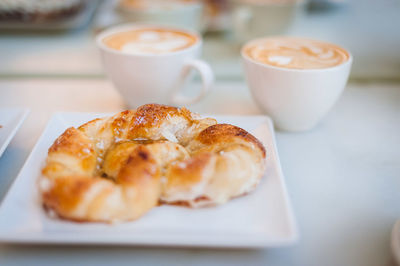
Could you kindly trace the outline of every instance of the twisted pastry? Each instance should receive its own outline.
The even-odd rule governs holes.
[[[219,124],[212,118],[203,119],[186,109],[154,104],[148,104],[133,110],[124,111],[110,118],[96,119],[76,128],[68,128],[54,143],[49,150],[46,164],[42,171],[39,184],[44,207],[53,211],[63,218],[79,221],[90,221],[107,222],[135,220],[160,203],[169,204],[182,204],[192,207],[200,207],[225,203],[230,199],[247,193],[256,187],[265,170],[265,150],[262,144],[253,136],[241,128],[226,124]]]

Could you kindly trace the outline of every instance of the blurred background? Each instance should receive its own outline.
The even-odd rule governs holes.
[[[35,0],[0,0],[0,78],[31,77],[103,77],[104,75],[94,41],[95,34],[109,26],[125,22],[154,22],[178,25],[196,29],[202,32],[205,40],[204,57],[212,66],[218,79],[242,79],[239,52],[241,46],[246,40],[260,36],[277,35],[288,35],[309,37],[332,42],[343,46],[351,51],[355,59],[351,75],[352,80],[400,80],[400,0],[236,0],[205,0],[201,1],[181,0]]]
[[[390,251],[389,235],[393,224],[399,216],[399,179],[400,57],[400,0],[121,0],[0,0],[0,107],[30,107],[31,113],[0,160],[0,201],[4,196],[52,114],[57,111],[92,112],[116,112],[125,107],[125,101],[106,79],[94,38],[102,30],[110,26],[127,22],[156,22],[194,28],[202,32],[204,39],[203,57],[213,68],[218,86],[203,103],[195,105],[190,109],[200,113],[237,115],[257,115],[261,113],[253,101],[245,83],[239,54],[240,48],[246,40],[260,36],[285,35],[308,37],[335,43],[347,48],[354,56],[350,82],[343,96],[334,109],[314,131],[296,134],[277,132],[277,142],[284,172],[301,234],[301,244],[283,249],[253,250],[189,250],[130,248],[68,247],[0,245],[0,264],[52,265],[69,262],[73,264],[88,263],[95,257],[98,265],[115,263],[115,258],[130,266],[134,261],[140,264],[163,264],[176,261],[187,265],[191,264],[204,265],[204,258],[226,264],[247,265],[249,261],[263,265],[360,265],[389,265]]]

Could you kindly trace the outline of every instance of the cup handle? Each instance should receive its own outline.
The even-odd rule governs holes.
[[[180,79],[178,83],[173,92],[171,100],[172,103],[178,105],[189,105],[195,103],[199,101],[211,90],[214,79],[213,72],[210,66],[205,62],[201,60],[197,59],[192,59],[187,61],[184,66],[181,75]],[[192,69],[194,69],[198,71],[201,77],[202,83],[202,87],[200,92],[195,96],[191,97],[185,96],[181,94],[181,90],[182,90]]]
[[[247,32],[249,28],[249,24],[252,18],[253,18],[253,14],[251,8],[243,6],[236,8],[233,13],[234,23],[236,28],[241,32]]]

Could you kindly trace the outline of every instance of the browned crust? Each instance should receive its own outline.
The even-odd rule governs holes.
[[[97,179],[87,176],[67,176],[54,179],[54,183],[52,189],[42,194],[43,198],[43,203],[47,208],[51,208],[55,210],[60,214],[60,210],[69,211],[74,209],[84,197],[84,195],[94,182],[97,182],[103,180],[107,182],[107,180],[103,179]]]
[[[179,114],[179,109],[175,107],[157,104],[147,104],[137,108],[134,119],[130,127],[136,128],[145,127],[151,127],[159,125],[166,117]]]
[[[78,157],[80,159],[89,161],[88,164],[92,160],[95,152],[93,146],[92,142],[81,132],[75,128],[72,127],[67,129],[64,133],[57,138],[53,144],[49,149],[49,154],[52,153],[62,152],[74,156]]]
[[[125,186],[136,186],[140,188],[146,187],[139,195],[140,201],[149,201],[143,204],[143,212],[157,203],[161,189],[160,179],[161,171],[152,154],[146,147],[147,141],[141,144],[139,140],[138,145],[124,162],[113,182],[99,176],[71,176],[54,178],[54,187],[49,191],[43,193],[43,203],[46,208],[54,209],[60,217],[72,220],[67,214],[69,210],[73,210],[82,199],[90,187],[97,182],[110,182],[104,193],[108,193],[116,183]],[[65,153],[86,161],[95,160],[96,154],[93,142],[85,133],[85,129],[89,129],[93,132],[100,132],[110,127],[114,135],[133,140],[135,136],[144,136],[149,130],[162,126],[164,121],[174,116],[178,116],[186,120],[190,124],[198,121],[192,117],[192,113],[188,109],[156,104],[148,104],[140,107],[136,110],[128,110],[120,113],[110,119],[96,119],[84,124],[77,129],[73,127],[67,129],[54,143],[49,149],[49,154],[54,153]],[[225,143],[232,143],[233,139],[239,138],[245,142],[254,144],[251,148],[260,150],[265,159],[266,153],[265,148],[259,140],[243,129],[229,124],[216,124],[204,129],[195,139],[205,145],[209,145]],[[207,153],[202,153],[185,161],[185,165],[173,164],[170,169],[175,177],[168,180],[168,185],[188,187],[195,183],[201,181],[204,172],[208,166],[212,164],[213,154]],[[194,201],[206,201],[206,198],[200,197]],[[183,205],[181,201],[172,204]],[[50,166],[57,167],[54,163]],[[45,168],[50,167],[49,163]]]
[[[115,137],[133,139],[144,136],[152,129],[161,127],[164,121],[175,116],[179,116],[185,119],[189,124],[198,122],[192,117],[192,113],[187,109],[183,107],[181,108],[176,108],[176,107],[158,104],[147,104],[137,108],[136,110],[127,110],[115,115],[113,120],[109,124],[105,124],[99,129],[99,133],[101,133],[106,129],[110,127]],[[90,126],[104,119],[94,119],[80,126],[79,129],[85,131]],[[127,132],[127,136],[123,134]]]
[[[138,187],[142,187],[143,183],[146,183],[150,181],[153,182],[156,180],[158,181],[160,177],[160,170],[157,165],[155,160],[148,150],[143,146],[138,146],[130,156],[128,157],[116,179],[117,183],[125,185],[137,185]]]
[[[82,168],[87,170],[95,165],[96,155],[95,151],[93,147],[93,143],[80,131],[73,127],[70,127],[61,135],[57,138],[53,144],[49,149],[48,154],[61,153],[68,154],[80,160]],[[49,164],[43,169],[43,173],[45,173],[52,168],[57,167],[57,164]]]
[[[80,155],[82,152],[84,156],[87,153],[82,151],[82,149],[87,148],[91,151],[93,151],[92,147],[91,146],[87,141],[83,141],[84,137],[82,133],[77,130],[76,128],[70,127],[61,135],[57,138],[53,144],[49,149],[51,153],[60,151],[75,155]]]
[[[144,135],[149,130],[153,128],[159,128],[165,120],[174,116],[183,116],[187,120],[192,121],[191,112],[184,108],[179,109],[175,107],[165,105],[157,104],[147,104],[139,107],[136,111],[129,128],[129,138],[133,138]]]
[[[256,146],[261,150],[264,158],[266,157],[266,151],[264,145],[255,137],[251,134],[245,130],[239,127],[233,125],[227,124],[217,124],[209,127],[204,130],[197,136],[196,140],[206,145],[211,145],[215,143],[231,142],[229,141],[232,136],[241,138],[245,141],[253,143]]]
[[[125,129],[129,128],[129,126],[132,120],[132,118],[134,115],[134,111],[130,110],[126,110],[126,111],[121,112],[113,121],[111,126],[114,136],[119,137],[123,136],[124,132]]]

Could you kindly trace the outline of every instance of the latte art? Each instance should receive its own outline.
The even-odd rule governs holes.
[[[131,54],[163,54],[177,51],[185,49],[193,45],[198,41],[198,37],[184,32],[157,28],[142,28],[140,29],[117,33],[108,37],[104,38],[103,42],[110,48]]]
[[[244,47],[244,53],[249,57],[259,62],[269,65],[279,67],[295,69],[317,69],[333,67],[341,64],[345,62],[349,59],[349,55],[344,49],[332,44],[322,42],[313,40],[299,38],[285,37],[276,37],[274,38],[268,38],[249,43],[249,44]]]

